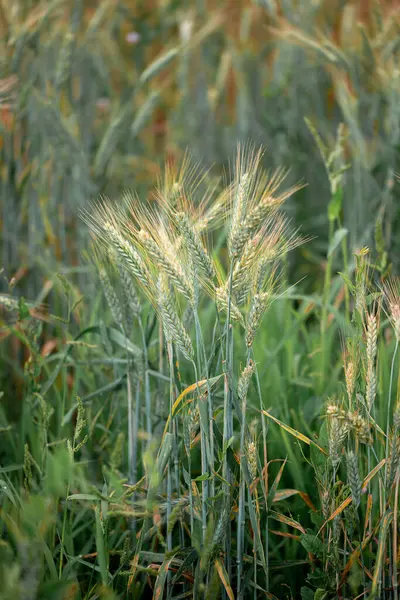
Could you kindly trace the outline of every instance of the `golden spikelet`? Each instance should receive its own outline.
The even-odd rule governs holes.
[[[391,278],[385,283],[384,288],[384,297],[386,301],[387,308],[386,311],[394,331],[397,342],[400,342],[400,280],[397,278]]]

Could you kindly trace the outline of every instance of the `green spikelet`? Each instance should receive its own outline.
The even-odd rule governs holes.
[[[131,311],[134,317],[139,317],[141,311],[141,307],[140,300],[135,287],[133,279],[131,275],[128,271],[123,263],[119,260],[117,261],[118,269],[123,289],[126,308],[126,312]]]
[[[253,480],[255,480],[257,476],[257,448],[255,442],[252,440],[247,440],[245,447],[246,458],[250,475]]]
[[[27,490],[31,489],[33,481],[33,472],[32,468],[34,467],[39,474],[41,473],[41,469],[35,460],[30,452],[28,443],[26,443],[24,447],[24,485]]]
[[[123,314],[120,302],[116,293],[112,285],[105,268],[103,267],[99,267],[98,272],[103,291],[114,320],[117,324],[121,326],[124,321]]]
[[[57,89],[60,89],[66,82],[70,77],[74,46],[75,46],[75,38],[74,34],[69,30],[65,35],[61,48],[57,68],[55,79],[55,84]]]
[[[245,213],[250,183],[250,178],[248,173],[243,173],[237,184],[235,198],[232,215],[231,229],[229,234],[228,247],[231,258],[237,258],[244,246],[247,240],[247,234],[243,229],[242,224],[242,220]]]
[[[180,519],[182,515],[183,508],[186,501],[186,499],[185,498],[183,502],[177,502],[175,506],[173,508],[169,517],[168,522],[167,533],[171,533],[173,530],[176,524]]]
[[[391,443],[391,447],[389,460],[388,475],[388,488],[390,489],[392,486],[398,473],[400,465],[400,409],[396,409],[393,418],[393,431]]]
[[[224,541],[229,523],[230,515],[227,506],[225,506],[222,511],[215,529],[211,545],[211,556],[217,555]]]
[[[193,346],[190,338],[177,314],[173,305],[171,297],[169,293],[168,286],[164,277],[160,276],[158,288],[159,293],[158,297],[161,320],[167,341],[174,342],[188,360],[193,362],[194,354]]]
[[[29,451],[29,447],[28,444],[25,444],[24,449],[24,486],[28,491],[31,487],[33,476],[32,470],[33,460]]]
[[[252,302],[248,316],[246,327],[246,343],[248,347],[251,347],[254,341],[255,336],[260,325],[265,312],[267,309],[271,299],[271,295],[267,292],[255,294],[253,298]]]
[[[354,507],[358,508],[360,504],[362,487],[358,466],[358,462],[357,457],[353,451],[349,451],[346,457],[347,473],[348,483],[350,487]]]
[[[210,280],[214,279],[216,275],[214,265],[203,244],[199,235],[193,226],[185,213],[178,213],[176,216],[177,223],[188,249],[193,262]]]
[[[332,416],[329,421],[329,430],[328,444],[329,456],[333,466],[336,468],[340,461],[340,455],[339,453],[348,434],[349,427],[346,421],[340,419],[336,416]]]
[[[82,434],[84,430],[87,426],[87,421],[85,417],[85,410],[81,398],[77,396],[77,417],[73,443],[73,452],[76,452],[81,449],[88,439],[88,433],[80,440]]]
[[[251,378],[254,372],[254,365],[251,361],[244,369],[241,374],[238,383],[238,399],[242,402],[247,396],[249,386]]]
[[[218,287],[215,291],[216,299],[217,306],[219,311],[228,312],[228,306],[229,302],[226,287]],[[244,325],[243,315],[237,305],[236,305],[231,298],[230,307],[230,313],[232,321],[237,321]]]
[[[122,566],[127,563],[129,562],[132,552],[132,545],[131,536],[129,531],[124,540],[123,548],[121,553],[120,560],[120,566]]]
[[[174,262],[167,256],[163,252],[155,241],[143,229],[140,233],[141,240],[146,250],[153,260],[157,268],[166,274],[174,285],[183,295],[189,302],[193,302],[194,296],[194,291],[192,286],[178,262]]]
[[[121,262],[129,273],[136,278],[146,289],[151,283],[152,279],[150,273],[145,264],[142,258],[130,242],[123,237],[111,223],[105,223],[103,226],[106,234],[114,248],[119,256]]]

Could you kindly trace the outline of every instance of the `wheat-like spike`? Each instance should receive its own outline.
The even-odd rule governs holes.
[[[336,548],[340,539],[340,523],[341,521],[339,516],[336,516],[332,521],[332,542]]]
[[[190,444],[192,444],[196,436],[197,432],[199,428],[200,418],[200,413],[199,408],[197,402],[189,411],[189,434]]]
[[[395,333],[396,340],[400,343],[400,280],[398,279],[392,278],[385,284],[384,289],[384,293],[386,301],[388,308],[387,312],[391,323]]]
[[[258,471],[257,466],[257,450],[256,445],[254,441],[247,439],[245,447],[245,451],[247,463],[250,475],[254,482],[255,478],[256,479]]]
[[[243,370],[240,376],[237,387],[238,391],[238,398],[241,403],[246,399],[251,378],[254,372],[254,363],[251,361]]]
[[[372,313],[368,313],[366,318],[367,322],[366,327],[366,352],[367,358],[366,387],[366,400],[369,411],[371,411],[375,399],[376,393],[377,383],[375,371],[375,362],[377,351],[378,321],[377,316]]]
[[[334,467],[335,467],[339,464],[340,460],[339,450],[340,450],[348,434],[349,428],[347,422],[337,416],[331,416],[329,423],[328,448],[329,456]]]
[[[390,489],[394,482],[400,466],[400,438],[398,430],[396,435],[395,432],[392,437],[391,449],[389,458],[388,469],[388,488]]]
[[[344,363],[345,378],[346,384],[346,388],[349,401],[349,405],[351,406],[352,398],[354,393],[356,377],[356,369],[353,361],[349,361]]]
[[[325,520],[327,520],[329,517],[331,513],[331,502],[330,491],[329,489],[325,489],[321,494],[322,513]]]
[[[143,245],[153,260],[157,268],[162,270],[167,274],[171,281],[182,294],[192,303],[194,299],[194,291],[192,286],[188,279],[183,272],[182,268],[178,262],[173,262],[162,250],[150,235],[146,231],[142,230],[139,233],[139,237]]]
[[[333,465],[336,466],[340,461],[338,452],[339,448],[339,441],[341,433],[342,425],[336,417],[333,417],[330,421],[328,443],[328,448],[329,456]]]
[[[132,534],[128,531],[126,536],[124,540],[123,548],[120,557],[120,565],[121,567],[127,563],[132,555],[133,553],[131,535]]]
[[[393,425],[396,432],[399,432],[400,428],[400,405],[395,411],[393,417]]]
[[[259,252],[259,239],[254,238],[249,240],[248,240],[244,247],[243,252],[239,260],[235,264],[233,271],[232,288],[235,299],[238,305],[242,304],[244,301],[251,288],[251,281],[252,271],[254,267],[255,261]],[[229,286],[227,282],[225,286]]]
[[[378,323],[378,320],[376,315],[370,312],[367,316],[366,341],[367,343],[367,356],[368,364],[374,365],[377,352]]]
[[[366,401],[369,411],[371,411],[373,405],[375,400],[377,388],[377,378],[375,372],[372,367],[368,369],[366,377]]]
[[[193,345],[190,338],[176,312],[171,299],[165,277],[160,276],[158,282],[158,295],[160,314],[165,335],[168,341],[175,343],[189,361],[193,361],[194,355]]]
[[[355,274],[355,308],[363,319],[365,307],[365,300],[367,296],[367,288],[369,268],[369,264],[367,260],[367,256],[369,252],[369,248],[365,247],[355,254],[356,265]]]
[[[124,293],[125,300],[127,305],[132,312],[135,317],[139,317],[141,311],[141,307],[140,300],[135,287],[133,279],[131,275],[126,268],[124,263],[120,260],[117,260],[118,271],[120,276]]]
[[[253,343],[256,334],[265,312],[267,309],[271,301],[271,294],[268,292],[262,292],[254,295],[251,305],[246,325],[246,343],[248,347],[251,347]]]
[[[189,219],[185,213],[181,212],[176,215],[176,220],[181,233],[186,243],[192,259],[193,263],[199,267],[210,280],[214,279],[216,275],[214,264],[207,252],[198,233],[191,223]]]
[[[116,293],[111,283],[105,268],[100,266],[99,266],[98,270],[99,274],[99,278],[102,286],[103,291],[114,320],[117,324],[121,326],[124,321],[122,309],[120,302]]]
[[[228,508],[225,506],[220,513],[220,517],[215,529],[214,535],[212,541],[212,548],[214,552],[223,542],[225,538],[228,525],[229,521],[230,514]]]
[[[227,291],[226,286],[221,286],[215,289],[215,294],[217,306],[220,311],[228,312],[228,295]],[[239,321],[243,326],[244,324],[243,315],[238,307],[235,303],[231,297],[230,306],[230,313],[232,320]]]
[[[231,258],[239,256],[240,252],[247,240],[246,234],[242,227],[242,221],[246,208],[247,200],[250,184],[250,177],[249,173],[243,173],[240,177],[236,187],[235,201],[234,202],[228,244],[229,253]]]
[[[373,440],[371,432],[371,426],[369,422],[356,412],[352,413],[348,413],[347,420],[350,428],[354,431],[360,442],[368,445],[372,444]]]
[[[346,458],[347,472],[348,481],[350,488],[353,501],[353,505],[356,509],[360,505],[362,488],[362,485],[359,473],[358,462],[356,454],[352,451],[348,451]]]
[[[143,286],[147,289],[151,283],[152,279],[149,271],[140,255],[128,240],[125,239],[112,223],[105,222],[103,226],[106,233],[110,241],[117,252],[121,260],[129,272],[138,279]]]
[[[67,31],[64,37],[63,44],[61,48],[55,77],[55,84],[57,88],[61,88],[66,82],[70,75],[73,55],[73,51],[75,43],[75,36],[73,32]]]
[[[256,205],[252,209],[241,224],[240,233],[237,244],[237,252],[239,253],[247,241],[259,228],[265,220],[272,212],[277,210],[282,203],[282,199],[279,197],[267,196]]]
[[[388,469],[388,486],[390,490],[394,482],[400,466],[400,408],[397,408],[394,413],[393,418],[393,431],[391,445],[390,457]]]

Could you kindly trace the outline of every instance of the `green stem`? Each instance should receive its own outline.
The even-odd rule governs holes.
[[[388,483],[387,479],[388,473],[389,451],[389,444],[390,422],[391,411],[392,395],[392,391],[394,375],[394,367],[398,349],[399,344],[399,340],[396,338],[395,348],[392,359],[390,376],[390,380],[388,397],[387,412],[386,435],[385,458],[386,458],[385,471],[385,489]]]
[[[327,328],[328,307],[329,301],[329,295],[331,283],[333,254],[330,254],[327,259],[324,281],[322,314],[321,321],[321,358],[320,389],[323,389],[326,366],[326,356],[327,354],[325,346],[325,336]],[[328,247],[330,247],[334,232],[334,222],[331,218],[329,221],[329,243]]]

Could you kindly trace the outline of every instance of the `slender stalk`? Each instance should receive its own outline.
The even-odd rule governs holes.
[[[208,480],[202,482],[202,531],[203,543],[206,539],[207,519],[207,510],[208,488]],[[201,425],[200,429],[201,433],[201,465],[202,475],[205,475],[207,472],[207,450],[206,448],[207,444],[205,432],[203,427]],[[195,374],[195,379],[197,383],[199,381],[197,368],[195,363],[193,361],[193,366]],[[198,385],[197,389],[198,403],[202,402]],[[200,415],[203,408],[199,407]],[[201,415],[200,417],[200,425],[201,423]]]
[[[213,474],[215,470],[214,461],[215,457],[214,440],[214,424],[211,388],[209,378],[209,373],[208,362],[205,348],[204,339],[202,334],[201,325],[199,320],[197,308],[194,311],[194,315],[196,327],[196,333],[197,349],[199,347],[203,356],[204,370],[204,376],[207,381],[207,397],[208,413],[209,427],[208,431],[209,445],[209,468]],[[211,478],[210,484],[210,488],[209,492],[211,496],[215,496],[215,490],[214,477]]]
[[[326,373],[326,360],[327,354],[325,345],[326,341],[327,320],[328,314],[329,294],[331,286],[333,253],[327,259],[324,281],[323,294],[322,314],[321,319],[321,333],[320,337],[321,351],[321,362],[320,385],[322,390],[324,384],[324,380]],[[329,222],[329,247],[333,238],[334,232],[334,221],[330,219]]]
[[[393,531],[392,542],[392,570],[393,600],[398,600],[398,568],[397,564],[398,548],[398,523],[399,501],[399,476],[397,473],[396,479],[394,499]]]
[[[389,460],[389,444],[390,422],[391,411],[392,397],[392,393],[394,374],[394,368],[398,349],[399,341],[396,337],[396,342],[391,364],[390,379],[387,408],[386,434],[385,456],[386,460],[385,469],[385,489],[387,485],[388,466]]]
[[[255,361],[254,361],[255,369],[255,374],[258,396],[259,396],[261,415],[262,432],[263,442],[263,454],[264,466],[263,470],[264,474],[264,483],[266,498],[268,495],[268,466],[267,443],[267,427],[264,414],[262,413],[263,407],[262,395],[260,382],[258,374],[258,370]],[[269,516],[267,510],[266,514],[265,537],[265,555],[267,570],[266,591],[269,592]],[[253,357],[254,360],[254,354],[253,349],[251,349]]]
[[[171,504],[172,500],[172,488],[171,465],[171,459],[168,460],[167,475],[167,531],[168,529],[167,538],[167,545],[168,551],[172,551],[172,533],[169,529],[169,523],[172,510]],[[170,418],[169,429],[171,434],[172,424],[172,408],[174,400],[174,378],[173,351],[173,346],[171,342],[167,342],[167,349],[169,361],[169,366],[171,378],[170,385],[170,409],[169,414]]]
[[[136,385],[135,404],[134,417],[132,425],[132,436],[133,440],[132,449],[132,483],[134,486],[137,482],[137,464],[138,460],[137,460],[139,421],[140,392],[140,381],[138,378]],[[132,530],[134,534],[136,531],[136,519],[134,519],[132,525]],[[132,496],[132,503],[135,500],[136,492]]]
[[[233,277],[233,273],[234,261],[232,260],[230,265],[229,280],[228,308],[227,321],[225,326],[226,336],[226,350],[225,363],[224,386],[224,418],[223,441],[224,448],[223,469],[223,476],[228,483],[224,485],[226,494],[230,494],[229,484],[231,483],[231,472],[228,465],[227,456],[227,444],[233,433],[233,422],[231,392],[232,371],[233,349],[232,329],[231,320],[231,304]],[[226,533],[225,544],[227,570],[229,578],[231,577],[231,532],[229,527]]]
[[[247,399],[247,395],[245,395],[242,402],[242,416],[241,423],[240,446],[240,461],[239,502],[238,513],[237,536],[237,591],[239,600],[243,599],[242,571],[243,565],[244,540],[245,520],[245,480],[243,474],[243,463],[245,456],[245,427],[246,423],[245,419]],[[250,363],[248,358],[247,365]]]
[[[149,375],[148,352],[145,334],[141,318],[139,318],[139,324],[142,340],[143,349],[144,367],[144,382],[145,396],[146,418],[146,430],[148,437],[148,443],[150,443],[152,431],[151,412],[151,395]]]

